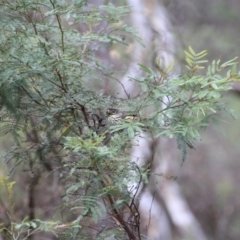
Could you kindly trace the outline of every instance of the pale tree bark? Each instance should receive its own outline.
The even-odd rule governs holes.
[[[184,197],[181,192],[181,188],[176,181],[165,176],[173,176],[177,175],[178,166],[181,164],[178,157],[182,155],[177,149],[174,139],[158,139],[152,140],[147,133],[135,138],[131,156],[131,160],[139,165],[145,164],[152,161],[152,173],[147,186],[142,186],[138,191],[138,197],[140,197],[140,203],[139,208],[141,216],[141,226],[142,232],[148,239],[169,240],[174,239],[173,228],[177,235],[177,239],[192,239],[203,240],[207,239],[197,220],[191,211]],[[125,98],[133,96],[139,91],[134,82],[130,80],[130,77],[139,77],[141,73],[137,64],[140,63],[152,67],[151,63],[155,62],[160,69],[164,69],[174,61],[174,55],[175,51],[174,42],[174,38],[167,13],[162,3],[156,0],[126,0],[131,8],[131,22],[138,30],[140,36],[145,47],[137,42],[135,44],[135,48],[132,54],[132,60],[126,72],[121,81],[124,86],[124,90],[121,86],[118,91],[120,97]],[[178,74],[179,70],[176,68],[172,74]],[[129,188],[134,189],[135,185],[130,183]],[[168,101],[166,97],[165,103]]]

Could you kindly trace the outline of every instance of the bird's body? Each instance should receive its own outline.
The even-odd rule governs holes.
[[[108,122],[110,125],[115,125],[120,124],[125,120],[134,120],[138,117],[134,114],[127,114],[116,109],[111,108],[107,110],[107,114]]]

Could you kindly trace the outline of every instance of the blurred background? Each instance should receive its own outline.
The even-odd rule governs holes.
[[[202,140],[195,146],[196,150],[190,150],[184,163],[178,172],[177,181],[181,186],[184,195],[191,209],[199,221],[202,227],[210,239],[219,240],[240,240],[240,234],[240,133],[240,92],[237,92],[240,88],[236,83],[235,90],[226,94],[224,98],[228,108],[234,110],[238,120],[234,120],[228,116],[223,115],[219,116],[220,122],[219,126],[213,124],[202,134]],[[229,60],[237,56],[240,57],[240,0],[230,0],[226,1],[222,0],[181,0],[164,0],[164,4],[167,10],[173,26],[173,31],[175,35],[177,48],[177,58],[181,64],[182,70],[184,70],[183,51],[191,45],[197,53],[203,50],[208,50],[208,58],[210,62],[215,59]],[[48,219],[53,216],[56,206],[61,203],[62,186],[51,185],[52,188],[44,186],[46,181],[53,182],[54,176],[45,175],[45,179],[45,183],[39,184],[38,190],[39,198],[37,205],[37,214],[38,218]],[[27,209],[27,199],[26,195],[28,178],[24,177],[27,174],[23,172],[12,175],[12,179],[16,182],[17,186],[13,197],[15,210],[16,212],[14,221],[20,219],[26,215]],[[0,202],[2,207],[0,210],[0,217],[8,207],[8,199],[5,190],[1,188],[0,197]],[[11,139],[7,134],[1,138],[0,150],[2,154],[11,147]],[[1,162],[0,175],[5,177],[11,170],[11,162],[7,166]],[[116,64],[125,60],[112,52]],[[118,5],[126,4],[126,1],[116,1]],[[58,191],[54,191],[54,195],[52,198],[52,189],[58,189]],[[41,193],[44,188],[44,197]],[[99,1],[90,1],[94,3]]]
[[[235,90],[230,92],[225,95],[224,99],[229,109],[233,109],[238,119],[236,120],[223,115],[219,116],[221,120],[219,128],[214,123],[203,133],[201,142],[197,144],[196,149],[189,152],[188,156],[179,173],[178,180],[180,183],[191,209],[195,214],[210,239],[223,240],[235,240],[240,239],[240,151],[240,102],[239,87],[236,83]],[[191,0],[181,1],[174,0],[165,2],[175,30],[176,39],[178,41],[180,53],[190,45],[197,51],[208,50],[208,60],[220,59],[226,61],[235,57],[240,57],[240,2],[237,0],[223,1],[225,0],[214,0],[210,1],[206,0]]]

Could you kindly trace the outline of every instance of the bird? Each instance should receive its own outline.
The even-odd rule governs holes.
[[[137,119],[137,115],[135,114],[126,114],[126,113],[114,108],[108,108],[106,114],[107,114],[107,118],[109,125],[116,125],[120,124],[125,120],[135,120]]]

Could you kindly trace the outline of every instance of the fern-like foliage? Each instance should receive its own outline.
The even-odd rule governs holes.
[[[123,239],[141,239],[139,231],[140,217],[128,184],[132,182],[137,186],[148,178],[149,166],[138,166],[129,162],[129,151],[131,147],[131,140],[142,131],[147,131],[154,137],[162,136],[168,138],[177,137],[178,145],[183,151],[183,160],[185,159],[187,148],[193,146],[194,141],[200,138],[200,132],[208,126],[210,120],[224,107],[221,101],[223,91],[231,89],[230,82],[239,80],[239,75],[232,71],[237,59],[222,63],[218,60],[207,66],[206,51],[196,53],[190,46],[186,53],[187,70],[183,74],[173,78],[167,77],[167,72],[171,71],[170,67],[160,74],[145,66],[139,65],[145,77],[132,79],[140,84],[142,92],[134,98],[126,100],[114,98],[94,90],[96,85],[101,86],[105,80],[111,80],[111,68],[103,64],[100,57],[102,48],[109,48],[114,43],[127,44],[123,35],[137,37],[135,30],[123,24],[122,17],[129,9],[125,7],[117,7],[111,4],[97,7],[82,0],[63,1],[59,0],[24,0],[20,1],[1,1],[0,6],[0,99],[1,121],[0,134],[12,133],[15,144],[4,156],[5,161],[14,160],[16,167],[20,162],[25,170],[31,173],[34,179],[39,178],[43,171],[58,171],[65,191],[61,210],[70,213],[61,221],[51,225],[51,230],[64,236],[63,239],[103,239],[107,237],[119,237]],[[109,127],[107,111],[110,108],[115,108],[125,113],[129,112],[134,113],[135,118],[126,118]],[[26,230],[26,226],[40,230],[44,229],[44,221],[23,221],[20,225]],[[102,224],[105,212],[109,214],[107,227]],[[147,116],[144,115],[144,110],[150,107],[154,110]],[[57,231],[63,226],[66,231],[61,233]],[[129,217],[127,222],[123,217],[127,213]],[[97,223],[94,232],[92,225]],[[228,69],[225,77],[221,75]],[[34,187],[35,182],[29,185]],[[169,100],[164,103],[164,98]]]

